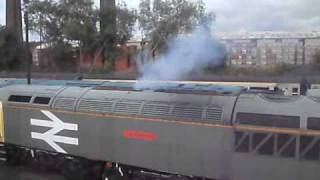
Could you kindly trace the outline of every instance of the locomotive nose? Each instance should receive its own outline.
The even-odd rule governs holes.
[[[1,100],[0,102],[0,143],[3,143],[4,141],[4,126],[3,111],[3,106]]]

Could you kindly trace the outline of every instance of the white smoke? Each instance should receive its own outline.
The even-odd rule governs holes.
[[[206,28],[202,27],[197,29],[190,35],[180,36],[173,39],[167,45],[168,49],[167,53],[154,60],[154,62],[143,66],[142,76],[139,78],[140,82],[136,84],[136,88],[141,88],[141,86],[146,86],[140,83],[144,81],[157,80],[181,80],[192,72],[202,70],[210,66],[221,65],[224,54],[216,40],[213,37],[211,31]]]

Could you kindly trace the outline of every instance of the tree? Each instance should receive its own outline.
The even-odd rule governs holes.
[[[196,2],[192,2],[187,0],[153,0],[155,1],[147,0],[141,0],[139,7],[139,14],[138,19],[140,28],[142,32],[143,37],[149,39],[151,42],[151,51],[154,57],[156,51],[163,51],[166,43],[169,39],[177,35],[189,32],[196,26],[202,25],[209,26],[211,22],[215,19],[215,15],[212,13],[207,13],[205,9],[205,5],[202,0]]]
[[[82,46],[85,48],[90,48],[91,44],[94,42],[98,31],[96,25],[98,18],[98,11],[93,8],[93,1],[89,0],[61,0],[59,5],[58,10],[61,11],[63,24],[62,29],[62,33],[64,38],[68,40],[73,41],[77,40],[81,42]]]
[[[100,0],[100,23],[101,33],[106,34],[113,36],[115,36],[116,32],[116,18],[117,14],[116,9],[116,4],[115,0]]]
[[[117,44],[123,44],[132,37],[132,34],[137,17],[136,14],[136,10],[132,9],[128,9],[125,2],[121,1],[116,5],[114,0],[100,0],[100,7],[101,5],[100,14],[100,35],[99,39],[101,39],[100,43],[100,49],[98,49],[98,52],[104,52],[104,57],[108,60],[110,65],[113,66],[117,55]]]
[[[73,49],[70,44],[69,44],[62,42],[58,42],[53,46],[51,46],[46,49],[43,50],[43,54],[47,59],[48,63],[61,71],[76,71],[76,66],[75,68],[76,61],[75,63],[76,59],[72,56],[74,56],[74,52]]]
[[[34,0],[29,4],[30,19],[31,23],[30,24],[31,30],[41,35],[43,40],[50,43],[65,41],[81,41],[84,46],[90,46],[95,37],[94,37],[97,33],[96,23],[98,18],[97,10],[93,9],[93,2],[89,0],[61,0],[57,2],[53,0]]]
[[[23,46],[22,24],[21,7],[21,0],[6,0],[6,27],[0,27],[0,70],[16,70],[21,67],[25,58],[26,52]]]
[[[24,50],[19,42],[15,33],[11,31],[4,27],[1,27],[0,30],[0,70],[15,70],[19,69],[22,65],[22,61],[21,60],[25,54]]]
[[[34,32],[39,34],[41,39],[46,42],[49,43],[63,40],[63,35],[62,37],[63,32],[62,30],[63,25],[62,12],[59,8],[59,7],[58,3],[52,0],[35,0],[30,2],[28,9],[29,13],[30,26],[30,30]]]
[[[116,8],[117,18],[116,17],[117,36],[118,40],[116,41],[120,44],[123,44],[129,40],[133,35],[134,28],[137,18],[137,13],[135,9],[128,9],[127,5],[123,2],[119,2]]]
[[[136,16],[134,10],[129,10],[124,3],[119,3],[116,9],[116,25],[111,28],[116,27],[116,32],[112,32],[105,30],[105,26],[101,25],[100,32],[98,27],[98,23],[107,25],[111,21],[110,18],[104,18],[99,10],[94,8],[92,0],[62,0],[58,1],[52,0],[33,0],[29,6],[29,10],[31,17],[31,29],[35,32],[41,35],[43,40],[53,46],[65,44],[65,47],[69,47],[75,41],[81,42],[81,45],[84,52],[91,52],[97,56],[101,55],[105,50],[107,60],[111,59],[110,57],[114,51],[114,49],[118,43],[123,43],[131,37]]]

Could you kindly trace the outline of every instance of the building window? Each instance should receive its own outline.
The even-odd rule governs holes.
[[[235,48],[232,48],[232,53],[235,53],[233,54],[237,53],[237,50]]]

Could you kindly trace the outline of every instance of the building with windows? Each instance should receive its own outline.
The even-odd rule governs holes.
[[[262,66],[282,64],[290,64],[294,65],[311,64],[313,63],[315,54],[320,50],[320,31],[315,32],[305,33],[281,32],[263,32],[247,33],[249,32],[241,33],[218,33],[216,36],[225,46],[228,53],[227,65],[234,66]]]

